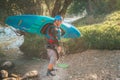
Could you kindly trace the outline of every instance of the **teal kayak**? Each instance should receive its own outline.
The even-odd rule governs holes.
[[[10,16],[6,18],[8,19],[6,19],[5,23],[19,30],[30,33],[36,34],[42,36],[45,34],[41,33],[41,31],[45,26],[46,24],[53,23],[55,19],[51,17],[39,15],[17,15],[15,16]],[[74,26],[70,24],[63,22],[60,27],[61,27],[61,29],[65,32],[62,36],[62,38],[77,38],[81,36],[81,34],[79,30]]]

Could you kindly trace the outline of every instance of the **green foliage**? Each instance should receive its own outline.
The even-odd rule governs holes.
[[[84,39],[87,44],[88,48],[92,48],[103,49],[112,49],[110,50],[115,49],[120,49],[120,24],[119,26],[120,18],[120,11],[116,12],[115,12],[112,14],[107,16],[105,21],[104,22],[100,24],[96,24],[87,26],[84,26],[79,28],[83,36],[82,38]]]
[[[89,15],[83,18],[73,22],[72,25],[73,23],[76,27],[88,25],[96,24],[100,23],[104,21],[104,17],[106,17],[104,15],[100,15],[96,17],[92,15]]]
[[[46,56],[45,44],[44,39],[39,37],[39,36],[32,34],[26,34],[25,36],[25,40],[23,44],[20,48],[20,49],[26,56],[33,57],[44,57],[45,54]]]
[[[98,49],[109,49],[111,50],[116,49],[120,49],[120,14],[119,16],[120,12],[120,11],[119,11],[112,13],[112,14],[105,17],[104,22],[98,23],[100,24],[84,25],[80,25],[78,28],[80,31],[82,35],[82,37],[77,39],[68,39],[70,40],[66,39],[62,40],[64,42],[63,49],[65,52],[70,53],[68,52],[72,53],[79,52],[85,50],[89,48]],[[38,57],[42,57],[47,56],[46,51],[44,45],[45,47],[45,40],[44,38],[40,38],[39,36],[31,34],[26,34],[25,36],[25,40],[24,44],[20,47],[21,51],[27,56]],[[102,18],[104,18],[103,16]],[[98,20],[99,22],[99,19]]]
[[[1,48],[0,51],[0,58],[4,57],[5,55],[4,56],[4,52]]]
[[[78,14],[84,11],[85,9],[90,16],[91,14],[94,15],[108,14],[109,13],[116,10],[120,10],[120,0],[74,0],[73,3],[69,9],[69,13]]]
[[[72,2],[72,0],[0,0],[0,23],[4,23],[5,20],[8,16],[13,15],[29,14],[43,15],[56,16],[54,15],[59,14],[63,16],[66,14],[66,11],[69,6]]]
[[[120,8],[120,0],[117,0],[116,8],[117,7],[119,10]]]
[[[68,11],[68,13],[73,14],[77,14],[82,13],[85,9],[85,5],[87,5],[86,0],[74,0]]]
[[[67,47],[66,47],[69,52],[67,53],[71,53],[74,54],[74,53],[82,51],[87,49],[87,45],[86,42],[83,37],[82,38],[72,39],[71,39],[68,41],[67,41],[65,45],[67,45]]]

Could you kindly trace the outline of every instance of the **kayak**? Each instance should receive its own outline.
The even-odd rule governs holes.
[[[40,36],[42,36],[45,34],[41,33],[41,31],[45,26],[46,24],[50,24],[50,23],[52,24],[53,23],[55,19],[51,17],[39,15],[18,15],[14,16],[8,16],[5,22],[7,24],[10,26],[11,26],[19,30],[30,33],[36,34]],[[63,22],[62,23],[60,27],[64,32],[64,35],[63,33],[62,38],[77,38],[81,36],[81,34],[79,30],[74,26],[70,24]]]

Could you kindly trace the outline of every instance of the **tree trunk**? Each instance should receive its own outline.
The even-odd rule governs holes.
[[[54,3],[54,7],[52,11],[52,17],[54,17],[56,15],[60,15],[59,11],[60,13],[61,4],[62,6],[62,1],[60,0],[56,0],[55,5]]]
[[[35,4],[37,4],[35,6],[36,14],[41,15],[42,15],[42,1],[40,0],[36,0]]]
[[[68,7],[72,2],[74,0],[65,0],[64,3],[63,7],[60,12],[60,14],[64,17],[66,13]]]
[[[89,14],[93,14],[93,12],[92,1],[90,0],[88,0],[88,4]]]
[[[53,18],[55,15],[62,15],[64,17],[68,7],[72,2],[74,0],[63,0],[65,1],[61,0],[56,0],[52,13]]]
[[[92,1],[90,0],[88,0],[86,3],[86,10],[88,15],[92,15],[93,13],[92,3],[91,5]]]
[[[52,11],[54,6],[53,5],[55,4],[55,0],[45,0],[45,3],[49,12],[49,15],[52,15]]]

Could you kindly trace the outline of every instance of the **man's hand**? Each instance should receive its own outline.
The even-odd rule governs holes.
[[[62,49],[61,46],[60,47],[59,45],[57,49],[58,53],[60,53]]]

